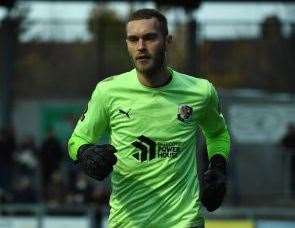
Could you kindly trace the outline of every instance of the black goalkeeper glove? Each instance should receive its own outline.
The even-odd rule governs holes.
[[[117,157],[113,154],[117,151],[116,150],[113,146],[109,144],[101,145],[85,144],[80,147],[78,151],[77,157],[78,159],[78,163],[85,173],[89,176],[95,179],[100,181],[107,177],[112,171],[113,170],[113,166],[117,161]]]
[[[214,155],[210,160],[210,162],[208,170],[204,173],[202,181],[201,201],[208,211],[211,212],[219,208],[224,198],[226,191],[226,161],[224,157],[220,155]]]

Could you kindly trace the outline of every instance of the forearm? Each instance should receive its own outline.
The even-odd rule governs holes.
[[[91,143],[91,141],[90,140],[83,137],[79,136],[74,132],[70,139],[69,138],[68,145],[68,152],[71,159],[76,160],[77,160],[77,155],[79,148],[83,145]]]
[[[212,135],[205,134],[206,141],[208,154],[208,158],[210,159],[215,155],[219,154],[222,156],[227,160],[230,152],[230,136],[228,132],[227,128],[223,128],[223,129]]]
[[[207,144],[208,155],[209,159],[209,166],[207,170],[204,174],[202,180],[202,186],[201,200],[203,204],[207,209],[207,210],[211,212],[219,208],[222,203],[224,197],[226,192],[226,185],[227,163],[227,159],[229,155],[230,145],[230,137],[226,126],[221,130],[217,131],[213,134],[209,135],[209,134],[205,135]]]

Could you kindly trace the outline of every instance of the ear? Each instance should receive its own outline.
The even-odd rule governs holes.
[[[168,34],[166,37],[166,45],[167,45],[171,44],[173,39],[172,36],[173,35]]]

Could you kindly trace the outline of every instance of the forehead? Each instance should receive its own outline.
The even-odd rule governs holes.
[[[128,35],[142,35],[148,33],[152,33],[150,32],[156,33],[160,32],[160,25],[159,21],[155,18],[149,18],[151,19],[146,19],[134,20],[127,23],[127,28],[126,26],[127,34]]]

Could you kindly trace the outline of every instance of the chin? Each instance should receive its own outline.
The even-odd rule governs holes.
[[[158,65],[160,66],[148,65],[150,66],[145,66],[139,65],[141,66],[135,65],[136,70],[141,73],[144,74],[148,75],[151,74],[155,73],[156,72],[160,69],[161,69],[162,66]]]
[[[153,68],[149,66],[140,66],[136,65],[137,72],[138,70],[140,73],[144,73],[145,74],[151,72]]]

